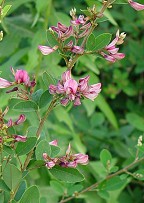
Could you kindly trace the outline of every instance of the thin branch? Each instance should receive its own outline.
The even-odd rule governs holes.
[[[108,175],[105,179],[106,180],[108,180],[116,176],[126,172],[127,170],[131,168],[135,165],[143,161],[144,161],[144,158],[140,158],[142,159],[136,160],[132,163],[120,170],[113,174]],[[86,192],[93,190],[93,189],[99,187],[97,186],[105,180],[100,180],[102,181],[97,182],[83,190],[76,195],[78,196]],[[60,201],[60,203],[64,203],[69,201],[75,198],[75,196],[71,196],[73,197],[70,197]]]

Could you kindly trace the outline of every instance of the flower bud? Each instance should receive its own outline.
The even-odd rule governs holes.
[[[83,54],[84,50],[82,47],[78,46],[74,46],[71,48],[71,52],[78,54]]]
[[[54,141],[49,142],[49,144],[54,146],[58,146],[58,141],[56,140],[52,140]]]
[[[27,138],[26,136],[16,135],[12,136],[14,137],[15,142],[26,142]]]
[[[22,123],[26,120],[26,118],[24,114],[21,114],[15,123],[15,125],[18,125]]]

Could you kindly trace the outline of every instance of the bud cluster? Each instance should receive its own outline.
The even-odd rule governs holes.
[[[45,162],[45,166],[49,169],[53,168],[56,165],[58,165],[62,167],[68,168],[68,167],[72,168],[76,168],[78,164],[87,165],[88,163],[88,155],[82,154],[81,153],[77,154],[72,154],[71,151],[71,145],[69,144],[67,151],[66,149],[66,154],[64,156],[57,158],[52,158],[47,155],[47,153],[43,153],[43,157]],[[51,145],[57,146],[58,144],[57,145],[57,140],[55,140],[49,143]]]
[[[6,124],[4,118],[4,117],[7,113],[8,112],[8,108],[7,107],[3,113],[1,109],[0,112],[0,144],[4,144],[10,142],[25,142],[27,138],[25,137],[27,136],[23,136],[14,134],[10,135],[8,131],[8,129],[12,127],[13,126],[22,124],[25,120],[26,119],[25,115],[21,114],[16,121],[14,121],[10,118]]]

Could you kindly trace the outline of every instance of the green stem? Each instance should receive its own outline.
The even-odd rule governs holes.
[[[143,161],[144,161],[144,157],[138,160],[136,160],[127,166],[113,174],[108,175],[105,179],[106,180],[108,180],[114,177],[123,173],[127,172],[127,170],[131,168],[135,165]],[[93,189],[98,187],[104,180],[100,180],[102,181],[97,182],[83,190],[76,195],[78,196],[86,192],[93,190]],[[71,196],[73,197],[70,197],[60,201],[60,203],[64,203],[69,201],[75,198],[75,196]]]
[[[39,139],[40,135],[41,132],[45,122],[49,114],[53,109],[56,105],[57,98],[54,98],[51,102],[43,118],[42,118],[37,131],[36,134],[37,139]],[[29,163],[34,152],[34,149],[32,149],[28,154],[23,166],[22,171],[24,171],[27,167]]]

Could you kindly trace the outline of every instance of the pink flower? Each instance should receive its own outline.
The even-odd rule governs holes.
[[[64,106],[66,106],[67,105],[69,101],[73,101],[75,106],[77,106],[81,104],[81,98],[85,97],[86,98],[90,99],[93,101],[101,91],[100,86],[101,88],[101,83],[99,83],[92,85],[88,85],[89,77],[89,76],[84,77],[86,78],[81,78],[79,81],[79,83],[75,80],[71,78],[71,71],[69,70],[62,74],[62,78],[58,83],[57,85],[51,85],[49,86],[49,90],[51,94],[60,94],[64,97],[60,100],[60,103]]]
[[[64,87],[65,93],[68,95],[72,95],[70,94],[75,95],[76,91],[77,91],[78,83],[73,79],[69,79],[64,83]]]
[[[80,154],[75,154],[73,155],[74,159],[77,164],[87,165],[88,163],[88,155],[86,155],[79,153]]]
[[[73,30],[72,26],[70,26],[68,27],[59,22],[57,23],[57,27],[53,26],[51,26],[51,29],[58,34],[58,38],[62,40],[63,41],[64,41],[68,38],[73,34]]]
[[[78,46],[74,46],[71,48],[71,52],[78,54],[83,54],[84,50],[82,47]]]
[[[65,72],[62,74],[62,80],[64,83],[68,80],[71,79],[71,71],[69,70]]]
[[[120,49],[115,46],[118,45],[119,45],[123,43],[124,41],[125,36],[126,38],[126,34],[124,32],[120,34],[119,33],[119,29],[116,34],[116,36],[114,40],[108,45],[103,49],[106,50],[107,53],[103,52],[101,52],[101,55],[107,60],[113,63],[117,60],[120,60],[124,58],[125,56],[126,55],[122,53],[118,53],[119,50]]]
[[[76,26],[82,24],[82,25],[86,23],[86,20],[83,15],[80,15],[79,17],[73,20],[71,20],[71,23]]]
[[[15,120],[15,125],[18,125],[22,123],[26,120],[26,118],[24,114],[21,114],[17,120],[16,122]]]
[[[11,118],[10,120],[9,118],[9,122],[8,120],[7,126],[8,128],[13,126],[14,124]]]
[[[27,71],[23,70],[16,70],[15,76],[15,80],[18,84],[23,83],[27,86],[29,85],[30,79],[28,74]]]
[[[48,153],[43,153],[43,157],[45,161],[45,166],[49,169],[53,168],[56,164],[58,160],[58,158],[51,158],[46,154]]]
[[[26,136],[17,135],[13,135],[15,143],[16,142],[26,142],[27,138]]]
[[[69,143],[68,148],[66,151],[66,155],[60,158],[60,162],[59,165],[63,167],[67,167],[76,168],[77,166],[77,164],[81,164],[84,165],[88,164],[88,155],[82,154],[81,153],[77,154],[72,154],[71,151],[71,146]]]
[[[58,49],[58,46],[54,46],[53,48],[46,46],[39,45],[38,48],[41,52],[43,55],[48,55],[52,53],[53,52]]]
[[[2,78],[0,78],[0,88],[6,88],[12,86],[12,82],[9,81]]]
[[[50,94],[56,94],[57,86],[51,84],[49,87],[49,90]]]
[[[51,161],[47,162],[46,161],[45,166],[49,169],[50,169],[54,167],[55,166],[55,162]]]
[[[58,141],[56,140],[52,140],[54,141],[49,142],[49,144],[54,146],[58,146]]]
[[[144,4],[142,4],[135,2],[131,0],[128,0],[128,2],[132,8],[133,8],[138,11],[143,10],[144,10]]]

